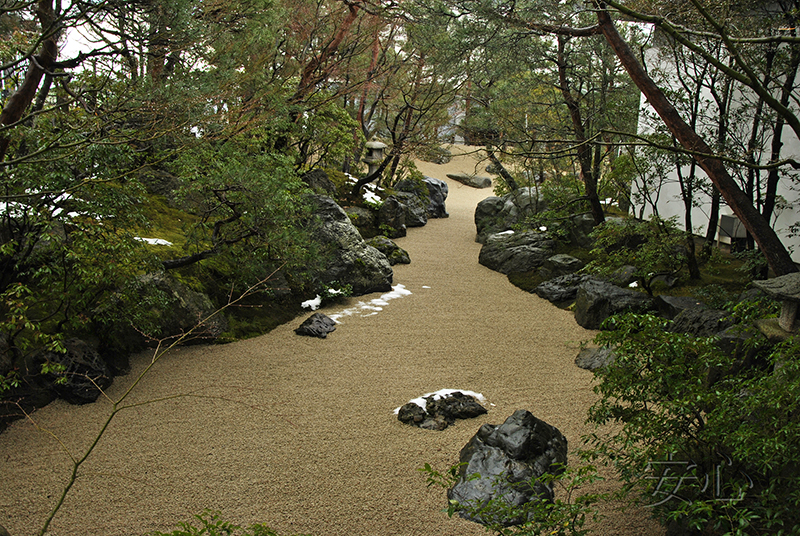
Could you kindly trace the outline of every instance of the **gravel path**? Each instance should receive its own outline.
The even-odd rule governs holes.
[[[417,471],[426,462],[443,470],[456,461],[460,449],[484,422],[499,424],[520,407],[561,429],[573,448],[587,431],[584,413],[593,400],[591,374],[573,365],[579,344],[594,334],[577,326],[572,315],[512,286],[505,277],[479,265],[473,218],[475,204],[492,193],[449,182],[448,219],[433,220],[397,242],[410,253],[412,264],[395,268],[395,280],[412,294],[389,301],[376,315],[343,317],[336,331],[325,340],[295,336],[301,318],[258,338],[220,346],[182,348],[163,357],[131,397],[142,405],[120,413],[87,463],[51,528],[51,535],[137,535],[156,530],[168,530],[207,507],[221,512],[224,519],[241,524],[264,523],[284,535],[300,533],[322,536],[466,536],[487,534],[481,526],[446,516],[444,490],[426,487],[424,476]],[[22,420],[0,435],[0,520],[13,536],[33,534],[43,522],[69,472],[65,448],[76,455],[90,443],[111,407],[107,401],[77,408],[57,401],[33,415],[39,426],[55,435],[61,443]],[[462,421],[442,432],[421,430],[398,423],[392,409],[421,394],[443,388],[469,389],[486,395],[489,414],[471,421]],[[644,535],[660,533],[641,511],[608,512],[595,534]],[[471,157],[462,157],[447,166],[419,164],[424,174],[444,179],[447,172],[473,169]],[[118,397],[151,358],[145,354],[134,360],[132,374],[116,380],[108,395]],[[322,310],[329,315],[380,295],[352,298],[349,303]]]

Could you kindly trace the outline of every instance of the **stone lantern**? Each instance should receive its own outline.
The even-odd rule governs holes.
[[[785,331],[789,333],[798,333],[798,304],[800,304],[800,273],[796,272],[762,281],[753,281],[752,285],[756,288],[766,293],[774,299],[781,301],[782,305],[781,313],[777,324]]]
[[[363,160],[369,166],[368,171],[368,176],[370,176],[377,171],[378,168],[385,157],[385,150],[388,146],[382,142],[376,141],[370,141],[365,144],[367,152]]]

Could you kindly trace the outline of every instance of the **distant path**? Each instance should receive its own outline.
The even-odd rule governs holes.
[[[572,315],[512,286],[503,275],[479,266],[473,215],[476,202],[492,194],[490,190],[474,190],[449,180],[448,219],[433,220],[397,242],[410,253],[412,264],[395,268],[395,283],[404,285],[413,294],[390,301],[376,316],[348,316],[326,340],[299,337],[292,332],[302,319],[283,325],[263,337],[222,346],[184,348],[165,357],[134,395],[141,401],[176,394],[194,395],[143,406],[121,414],[84,470],[65,507],[52,526],[52,534],[120,536],[170,529],[206,507],[222,511],[224,519],[240,524],[265,523],[282,534],[307,533],[323,536],[485,536],[482,526],[445,516],[446,499],[442,490],[427,488],[418,468],[427,462],[443,470],[457,461],[459,451],[483,423],[499,423],[521,407],[559,428],[574,447],[585,432],[584,415],[592,401],[591,374],[573,365],[579,344],[593,335],[576,324]],[[20,421],[0,436],[0,522],[15,536],[27,536],[41,525],[65,475],[64,455],[54,441]],[[463,388],[485,394],[490,412],[481,418],[461,422],[440,433],[399,424],[391,410],[414,397],[443,388]],[[104,402],[75,408],[59,401],[34,414],[40,424],[56,433],[70,450],[85,447],[109,406]],[[598,534],[649,535],[641,512],[623,517],[613,513]],[[420,163],[423,173],[443,179],[448,171],[473,171],[473,161],[462,156],[446,167]],[[115,380],[110,396],[118,395],[134,375]],[[135,360],[134,372],[145,365],[147,356]],[[351,298],[350,305],[380,296]],[[337,306],[323,312],[331,314],[346,307]]]

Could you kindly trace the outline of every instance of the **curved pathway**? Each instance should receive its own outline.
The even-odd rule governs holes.
[[[119,414],[88,463],[51,528],[51,534],[118,536],[170,529],[207,507],[221,512],[223,519],[240,524],[264,523],[284,535],[306,533],[322,536],[466,536],[487,534],[481,526],[446,516],[444,490],[426,487],[424,476],[416,470],[427,462],[442,471],[457,461],[459,450],[483,423],[499,423],[520,407],[561,429],[573,447],[580,442],[586,410],[592,402],[591,374],[573,366],[579,344],[594,334],[577,326],[571,314],[512,286],[505,277],[479,265],[473,218],[475,203],[492,193],[449,182],[448,219],[434,220],[397,242],[411,254],[412,265],[395,267],[395,282],[412,293],[387,302],[377,314],[343,316],[338,329],[325,340],[295,336],[293,331],[302,318],[258,338],[220,346],[183,348],[164,357],[133,395],[138,402],[174,395],[170,400],[145,404]],[[43,521],[67,475],[66,455],[56,441],[22,420],[0,435],[0,522],[15,536],[33,534]],[[440,433],[399,424],[392,411],[413,397],[443,388],[469,389],[486,395],[489,414],[473,421],[462,421]],[[75,453],[88,445],[110,407],[107,401],[75,408],[59,401],[35,413],[34,419]],[[596,534],[657,534],[640,512],[623,516],[610,512]],[[473,160],[463,156],[447,167],[420,163],[423,173],[440,178],[453,169],[472,171]],[[116,380],[108,394],[118,396],[150,357],[138,357],[131,375]],[[322,310],[330,315],[379,295],[351,299],[349,304]]]

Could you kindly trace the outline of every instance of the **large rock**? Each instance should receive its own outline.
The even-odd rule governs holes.
[[[479,189],[488,188],[492,187],[492,180],[490,177],[473,175],[465,173],[453,173],[451,174],[447,174],[447,177],[468,186]]]
[[[476,241],[483,243],[489,235],[508,230],[528,217],[545,209],[546,205],[540,193],[537,189],[529,187],[523,187],[500,198],[492,197],[485,199],[478,203],[474,216],[477,233]]]
[[[445,218],[449,217],[445,204],[449,191],[447,183],[439,179],[425,176],[423,180],[428,188],[429,200],[428,207],[428,216],[431,218]]]
[[[326,262],[322,272],[316,276],[320,282],[327,285],[335,283],[339,285],[350,285],[354,295],[390,291],[393,275],[392,269],[386,256],[366,243],[343,210],[333,199],[323,196],[311,196],[316,207],[315,218],[309,225],[309,231],[313,239],[320,244]]]
[[[449,216],[444,205],[448,194],[448,187],[446,182],[430,177],[425,177],[421,180],[405,179],[397,182],[394,186],[395,191],[414,195],[418,200],[407,203],[404,198],[400,198],[401,202],[407,205],[406,226],[411,227],[417,226],[412,221],[419,221],[420,226],[426,224],[428,218],[440,218]],[[417,204],[421,205],[418,209]]]
[[[594,242],[589,235],[593,230],[595,226],[594,218],[589,214],[581,214],[570,217],[568,227],[568,235],[570,243],[585,249],[592,249]]]
[[[575,362],[576,366],[583,369],[592,371],[606,367],[615,361],[616,356],[611,348],[607,347],[601,347],[599,348],[585,348],[580,351],[576,357]]]
[[[368,240],[367,243],[371,246],[377,249],[386,256],[391,266],[398,264],[410,264],[411,260],[409,255],[405,250],[401,248],[392,240],[384,236],[377,236]]]
[[[527,410],[518,410],[501,425],[485,424],[460,452],[459,480],[448,492],[448,498],[468,508],[459,510],[462,517],[484,524],[514,525],[526,521],[524,514],[510,517],[499,517],[496,512],[472,511],[470,507],[480,507],[492,500],[502,501],[512,507],[520,507],[533,501],[553,499],[553,491],[550,485],[534,480],[545,474],[559,474],[567,461],[567,440],[558,429],[538,419]],[[476,473],[480,478],[472,478]]]
[[[544,279],[550,279],[564,275],[574,273],[585,267],[585,263],[579,259],[566,254],[558,254],[546,259],[539,271],[539,275]]]
[[[389,196],[382,204],[379,210],[378,215],[379,228],[384,234],[390,238],[399,238],[407,235],[406,218],[406,207],[396,196]]]
[[[188,334],[181,342],[185,344],[192,344],[212,342],[229,329],[226,317],[221,314],[212,315],[218,309],[206,294],[192,290],[166,272],[155,272],[138,277],[132,284],[135,292],[139,295],[142,303],[152,304],[149,325],[134,325],[124,322],[117,322],[108,326],[100,335],[101,343],[101,353],[114,368],[123,372],[128,363],[118,364],[116,355],[139,350],[165,342],[170,343]]]
[[[345,211],[353,224],[358,230],[362,237],[366,239],[372,238],[380,234],[377,210],[356,206],[344,207]]]
[[[716,335],[733,326],[733,322],[730,319],[730,313],[720,310],[710,309],[703,307],[685,308],[675,316],[668,330],[675,333],[683,333],[699,337],[708,337]]]
[[[498,233],[488,237],[479,254],[479,263],[491,269],[504,274],[528,272],[542,265],[546,259],[552,256],[555,243],[545,234],[531,231],[517,233],[511,232]]]
[[[535,289],[535,293],[540,297],[558,305],[574,301],[577,295],[578,289],[582,283],[591,279],[598,279],[592,276],[581,274],[566,274],[539,284]]]
[[[112,376],[108,367],[96,350],[84,341],[77,339],[71,339],[64,342],[65,353],[61,353],[45,351],[34,355],[30,361],[28,368],[30,372],[38,373],[43,363],[59,365],[62,370],[44,375],[45,380],[51,387],[58,397],[72,404],[80,405],[96,401],[102,391],[112,384]]]
[[[301,180],[313,191],[318,194],[323,195],[336,196],[336,188],[325,171],[320,169],[314,169],[302,175]]]
[[[677,296],[661,295],[656,298],[657,305],[660,315],[671,320],[683,311],[689,309],[705,308],[703,302],[694,298],[686,296]]]
[[[422,199],[412,192],[396,192],[393,196],[402,204],[405,212],[405,223],[407,227],[420,227],[426,225],[428,220],[428,213],[426,204],[423,203]]]
[[[336,327],[336,322],[326,315],[318,312],[313,314],[294,330],[299,335],[321,338],[326,338],[329,333],[335,331]]]
[[[602,280],[590,279],[580,285],[576,296],[575,309],[575,318],[578,324],[587,329],[599,329],[604,320],[616,314],[627,312],[644,313],[655,309],[654,299],[645,294],[625,288],[621,288]]]
[[[504,220],[502,211],[505,201],[500,197],[491,196],[484,199],[477,204],[474,216],[474,220],[477,232],[476,241],[480,243],[484,243],[487,236],[491,234],[505,231],[511,228]]]

